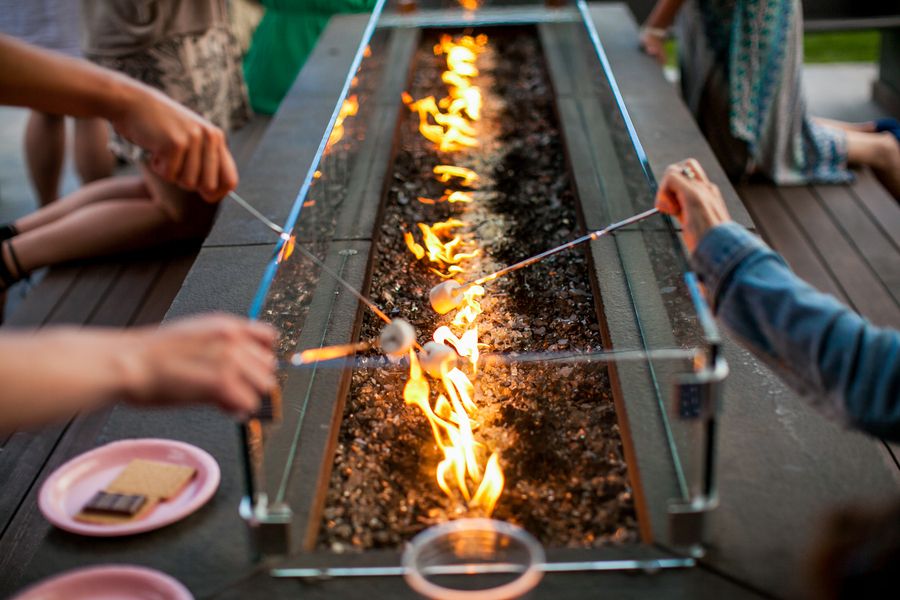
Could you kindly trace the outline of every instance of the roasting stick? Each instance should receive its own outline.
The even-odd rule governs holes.
[[[286,232],[283,228],[273,222],[260,212],[253,206],[234,191],[228,192],[228,197],[234,201],[270,229],[277,233],[281,239],[288,241],[290,238],[290,233]]]
[[[465,283],[459,283],[451,279],[444,282],[432,288],[430,295],[431,305],[438,314],[444,314],[459,306],[463,300],[462,292],[473,286],[485,284],[509,273],[531,265],[557,253],[567,250],[582,243],[595,240],[621,228],[644,220],[659,213],[659,209],[653,208],[609,225],[602,229],[594,231],[571,241],[531,257],[487,275]]]
[[[393,321],[373,302],[359,292],[349,283],[317,257],[299,244],[296,249],[316,264],[324,271],[341,284],[385,322],[389,324]],[[279,235],[286,242],[290,240],[291,234],[267,218],[254,207],[235,192],[231,191],[227,195],[270,229]]]
[[[317,257],[301,245],[295,245],[297,250],[312,261],[370,309],[390,327],[395,321],[389,317],[371,300],[365,296],[346,280]],[[234,191],[230,191],[227,196],[234,201],[275,233],[287,244],[291,239],[291,234],[269,219]],[[341,356],[340,352],[345,352],[344,357],[358,350],[365,349],[371,346],[368,342],[357,344],[351,344],[333,347],[334,352],[327,353],[330,358],[337,358]],[[415,340],[413,344],[417,350],[422,350],[422,346]],[[298,361],[302,362],[298,355]]]
[[[631,559],[619,560],[548,563],[539,563],[533,568],[542,572],[639,571],[652,573],[662,570],[692,568],[697,564],[694,558],[673,557],[667,558],[636,560]],[[387,566],[385,567],[288,567],[271,569],[270,574],[275,578],[318,579],[360,577],[394,577],[406,575],[411,570],[402,566]],[[437,565],[423,568],[421,573],[426,576],[452,575],[467,576],[482,574],[518,574],[526,571],[526,566],[513,563],[474,563],[476,564]]]

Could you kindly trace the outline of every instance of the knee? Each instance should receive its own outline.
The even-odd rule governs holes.
[[[900,142],[891,132],[884,132],[876,135],[878,136],[878,150],[875,154],[876,164],[872,166],[885,170],[900,170]]]

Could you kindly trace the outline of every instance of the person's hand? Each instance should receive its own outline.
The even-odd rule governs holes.
[[[645,27],[641,29],[639,39],[640,47],[643,52],[653,57],[662,65],[667,64],[667,56],[665,46],[666,34],[664,31],[650,27]]]
[[[693,159],[686,160],[669,166],[659,187],[656,200],[656,207],[662,212],[677,218],[683,226],[683,235],[688,251],[692,253],[700,241],[709,229],[731,220],[719,189],[715,184],[711,183],[699,162]]]
[[[269,392],[276,386],[275,371],[277,362],[273,350],[277,332],[270,326],[227,315],[213,315],[186,319],[158,329],[135,332],[129,351],[123,356],[129,383],[128,401],[141,405],[212,404],[230,413],[245,416],[257,408],[261,396]]]
[[[111,123],[124,137],[149,153],[149,167],[162,178],[187,190],[197,192],[208,202],[217,202],[238,185],[238,175],[236,165],[227,145],[225,134],[217,127],[160,92],[142,84],[136,84],[132,88],[119,115]]]

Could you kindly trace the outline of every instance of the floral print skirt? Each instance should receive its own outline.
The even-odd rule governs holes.
[[[98,65],[120,72],[166,93],[169,97],[199,114],[228,133],[244,125],[252,117],[241,65],[241,51],[239,45],[227,26],[217,25],[202,33],[174,36],[138,52],[120,56],[88,56]],[[141,150],[114,133],[109,146],[118,157],[128,160],[137,160],[141,154]]]

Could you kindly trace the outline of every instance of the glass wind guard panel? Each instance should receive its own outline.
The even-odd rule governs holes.
[[[671,401],[677,383],[707,362],[715,335],[698,294],[693,294],[681,245],[669,219],[656,216],[485,284],[479,315],[437,314],[429,306],[428,291],[450,276],[464,283],[652,206],[655,185],[583,5],[548,8],[546,3],[482,2],[480,11],[462,11],[452,2],[419,2],[420,11],[408,14],[376,8],[312,168],[286,225],[296,236],[274,256],[249,313],[279,329],[280,387],[259,418],[243,427],[247,452],[249,502],[244,514],[259,525],[284,527],[291,538],[276,551],[355,551],[399,547],[424,527],[461,516],[491,516],[522,525],[547,546],[589,548],[609,543],[639,543],[642,531],[657,528],[669,500],[688,500],[703,487],[704,432]],[[460,350],[456,370],[433,376],[411,369],[408,355],[393,363],[378,348],[385,323],[347,288],[358,290],[389,317],[412,323],[419,345],[441,337]],[[628,460],[665,462],[665,468],[639,470],[655,480],[636,482]],[[473,87],[481,94],[480,112],[452,104]],[[634,427],[653,432],[653,440],[632,437]],[[450,77],[450,55],[459,58]]]

